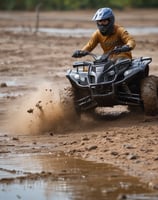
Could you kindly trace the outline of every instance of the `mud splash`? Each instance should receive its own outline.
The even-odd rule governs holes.
[[[61,99],[61,92],[63,96],[63,94],[65,90],[65,88],[60,86],[54,85],[51,84],[47,82],[43,82],[38,86],[37,90],[21,98],[17,101],[17,105],[16,109],[11,107],[10,108],[8,113],[9,123],[9,130],[10,132],[35,134],[38,133],[52,131],[57,131],[61,132],[67,127],[68,127],[71,120],[70,119],[74,118],[73,115],[72,108],[69,107],[72,105],[64,105]],[[66,106],[70,106],[65,108],[64,108],[63,105]]]

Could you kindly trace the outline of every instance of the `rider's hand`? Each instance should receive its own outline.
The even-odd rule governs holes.
[[[118,53],[130,51],[132,48],[127,45],[124,45],[120,47],[118,46],[114,48],[114,53]]]
[[[73,53],[72,57],[79,58],[87,55],[89,53],[87,51],[77,50]]]

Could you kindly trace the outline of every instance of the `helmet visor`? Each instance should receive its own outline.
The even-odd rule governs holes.
[[[109,19],[105,19],[101,20],[97,20],[97,24],[100,25],[104,25],[105,26],[109,24]]]

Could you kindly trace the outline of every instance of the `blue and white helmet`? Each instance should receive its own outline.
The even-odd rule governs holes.
[[[100,8],[100,10],[99,8],[93,17],[92,20],[95,21],[101,20],[108,19],[112,17],[114,17],[114,16],[113,12],[111,8]]]
[[[105,20],[105,19],[109,20],[109,23],[106,25],[101,25],[97,24],[98,28],[103,35],[108,35],[112,33],[113,32],[115,19],[113,12],[111,8],[100,8],[100,10],[99,8],[93,17],[92,20],[97,22],[97,21],[101,20]]]

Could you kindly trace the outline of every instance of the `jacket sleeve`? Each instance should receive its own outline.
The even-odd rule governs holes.
[[[91,52],[97,45],[98,44],[98,40],[97,31],[93,33],[91,37],[87,43],[81,50],[86,51],[87,51]]]
[[[127,45],[133,49],[135,48],[136,44],[136,43],[133,37],[129,34],[127,30],[126,30],[122,27],[120,27],[119,30],[120,36],[123,43]]]

